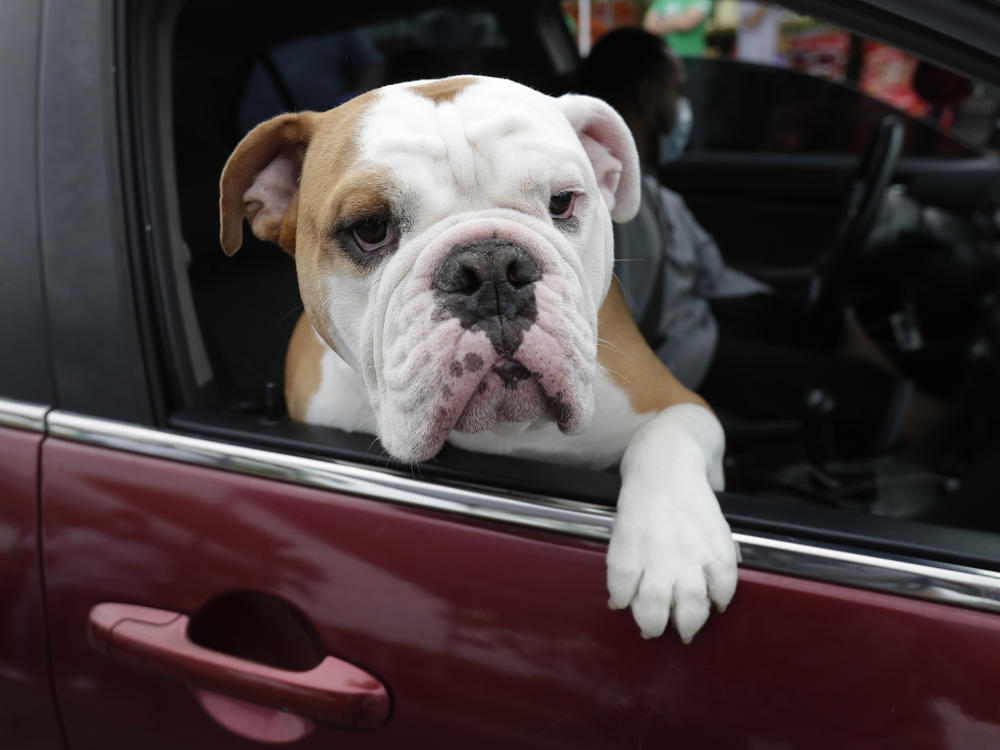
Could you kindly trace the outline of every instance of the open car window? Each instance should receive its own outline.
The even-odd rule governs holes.
[[[554,94],[575,90],[565,56],[574,49],[575,3],[552,4],[547,15],[515,3],[396,5],[343,13],[307,5],[277,25],[225,2],[182,4],[164,48],[166,88],[157,100],[172,156],[163,190],[176,209],[175,239],[169,244],[178,296],[191,295],[194,328],[165,337],[187,353],[203,346],[205,366],[173,400],[168,423],[187,432],[382,467],[434,482],[463,484],[610,506],[618,493],[616,472],[586,472],[447,449],[434,461],[418,468],[393,466],[370,436],[290,423],[282,405],[284,351],[301,308],[292,257],[246,233],[241,252],[228,259],[218,246],[217,179],[232,148],[255,122],[287,110],[332,107],[366,88],[397,81],[467,72],[507,76]],[[897,445],[877,444],[846,452],[827,440],[822,414],[807,411],[785,422],[730,420],[729,492],[722,503],[735,526],[904,551],[921,550],[941,560],[987,562],[1000,520],[989,499],[999,485],[1000,409],[991,385],[1000,375],[1000,329],[991,318],[996,279],[997,197],[987,186],[998,176],[985,168],[964,186],[976,199],[964,212],[942,209],[918,191],[900,210],[915,211],[925,234],[892,235],[865,269],[853,303],[877,344],[889,348],[905,379],[955,408],[954,421],[927,450],[931,455],[900,455]],[[903,110],[849,77],[852,51],[877,52],[849,36],[843,76],[816,70],[827,63],[813,55],[812,70],[742,61],[720,46],[715,57],[688,60],[689,94],[695,102],[696,128],[687,157],[747,151],[790,158],[831,155],[854,159],[885,114],[900,111],[906,131],[906,154],[948,162],[956,157],[988,160],[992,133],[976,135],[961,107],[934,124],[926,112]],[[852,162],[831,174],[832,191],[809,198],[808,214],[792,215],[798,182],[815,183],[815,173],[788,172],[762,186],[758,174],[733,167],[681,163],[677,188],[729,258],[800,295],[803,281],[788,270],[815,264],[835,224]],[[974,81],[968,95],[988,98]],[[765,165],[772,177],[783,162]],[[918,189],[926,173],[911,178]],[[945,181],[964,179],[948,172]]]

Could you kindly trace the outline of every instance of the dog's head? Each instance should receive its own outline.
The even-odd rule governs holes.
[[[287,114],[262,123],[246,136],[228,160],[221,179],[221,241],[227,255],[240,248],[244,215],[259,238],[275,242],[294,255],[304,307],[316,332],[361,374],[377,417],[377,432],[389,453],[403,460],[423,460],[437,453],[451,430],[481,431],[502,423],[528,424],[550,418],[567,434],[581,431],[592,413],[597,344],[597,312],[610,284],[613,261],[611,219],[628,220],[639,207],[639,164],[632,137],[618,114],[601,100],[573,95],[553,98],[507,80],[459,77],[391,86],[370,92],[328,112]]]

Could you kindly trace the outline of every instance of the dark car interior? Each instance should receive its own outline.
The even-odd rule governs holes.
[[[1000,400],[995,389],[1000,374],[1000,163],[868,97],[788,71],[775,73],[725,60],[701,60],[689,64],[689,90],[699,123],[687,154],[660,175],[718,241],[728,261],[766,281],[802,314],[787,321],[802,332],[803,347],[822,343],[830,322],[849,307],[907,380],[948,404],[948,416],[920,443],[843,445],[830,433],[831,414],[839,407],[820,392],[810,393],[797,420],[755,422],[723,416],[729,438],[725,511],[743,526],[781,531],[823,527],[827,536],[864,534],[891,548],[901,528],[932,546],[947,547],[947,540],[924,521],[959,527],[1000,529],[1000,514],[989,501],[1000,481]],[[181,5],[170,42],[171,137],[181,238],[190,262],[160,261],[180,268],[176,294],[191,293],[196,332],[176,326],[165,336],[193,365],[174,374],[169,422],[174,428],[392,467],[371,437],[289,422],[281,399],[284,350],[301,309],[292,258],[246,233],[241,251],[227,259],[218,243],[217,185],[222,166],[236,143],[256,122],[283,111],[332,107],[368,87],[404,80],[469,72],[509,77],[554,95],[573,90],[578,55],[558,2],[530,0],[473,4],[385,2],[372,6],[301,3],[298,11],[270,15],[265,2],[220,0]],[[605,504],[614,503],[618,480],[615,472],[584,472],[446,449],[432,463],[394,468],[426,477]],[[830,126],[846,116],[851,127]]]

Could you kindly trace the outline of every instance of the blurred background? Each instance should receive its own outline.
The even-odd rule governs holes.
[[[1000,90],[950,73],[897,49],[851,33],[837,26],[787,10],[778,4],[732,0],[565,0],[562,4],[568,24],[584,57],[599,38],[617,27],[642,26],[647,13],[665,10],[684,12],[699,11],[705,16],[690,32],[665,35],[672,48],[684,58],[728,59],[790,69],[853,87],[897,109],[919,118],[981,151],[996,153],[1000,148]]]

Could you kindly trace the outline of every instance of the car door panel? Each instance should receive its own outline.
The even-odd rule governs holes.
[[[38,458],[43,436],[40,432],[0,426],[0,612],[4,613],[0,621],[0,746],[8,750],[63,747],[52,699],[38,548]]]
[[[295,607],[313,625],[327,651],[379,677],[392,695],[392,714],[386,726],[368,731],[321,725],[300,747],[396,747],[409,743],[456,747],[631,747],[668,740],[681,746],[750,746],[749,739],[794,747],[958,748],[949,738],[952,724],[964,731],[995,731],[991,679],[1000,665],[1000,619],[989,614],[749,570],[741,571],[741,587],[728,614],[714,617],[689,647],[673,635],[643,641],[627,614],[606,609],[604,543],[429,511],[53,438],[44,447],[45,560],[53,628],[56,689],[69,737],[77,750],[101,747],[245,747],[248,742],[217,725],[200,707],[188,686],[108,659],[86,643],[87,617],[96,604],[119,601],[192,614],[222,594],[248,589],[273,595]]]

